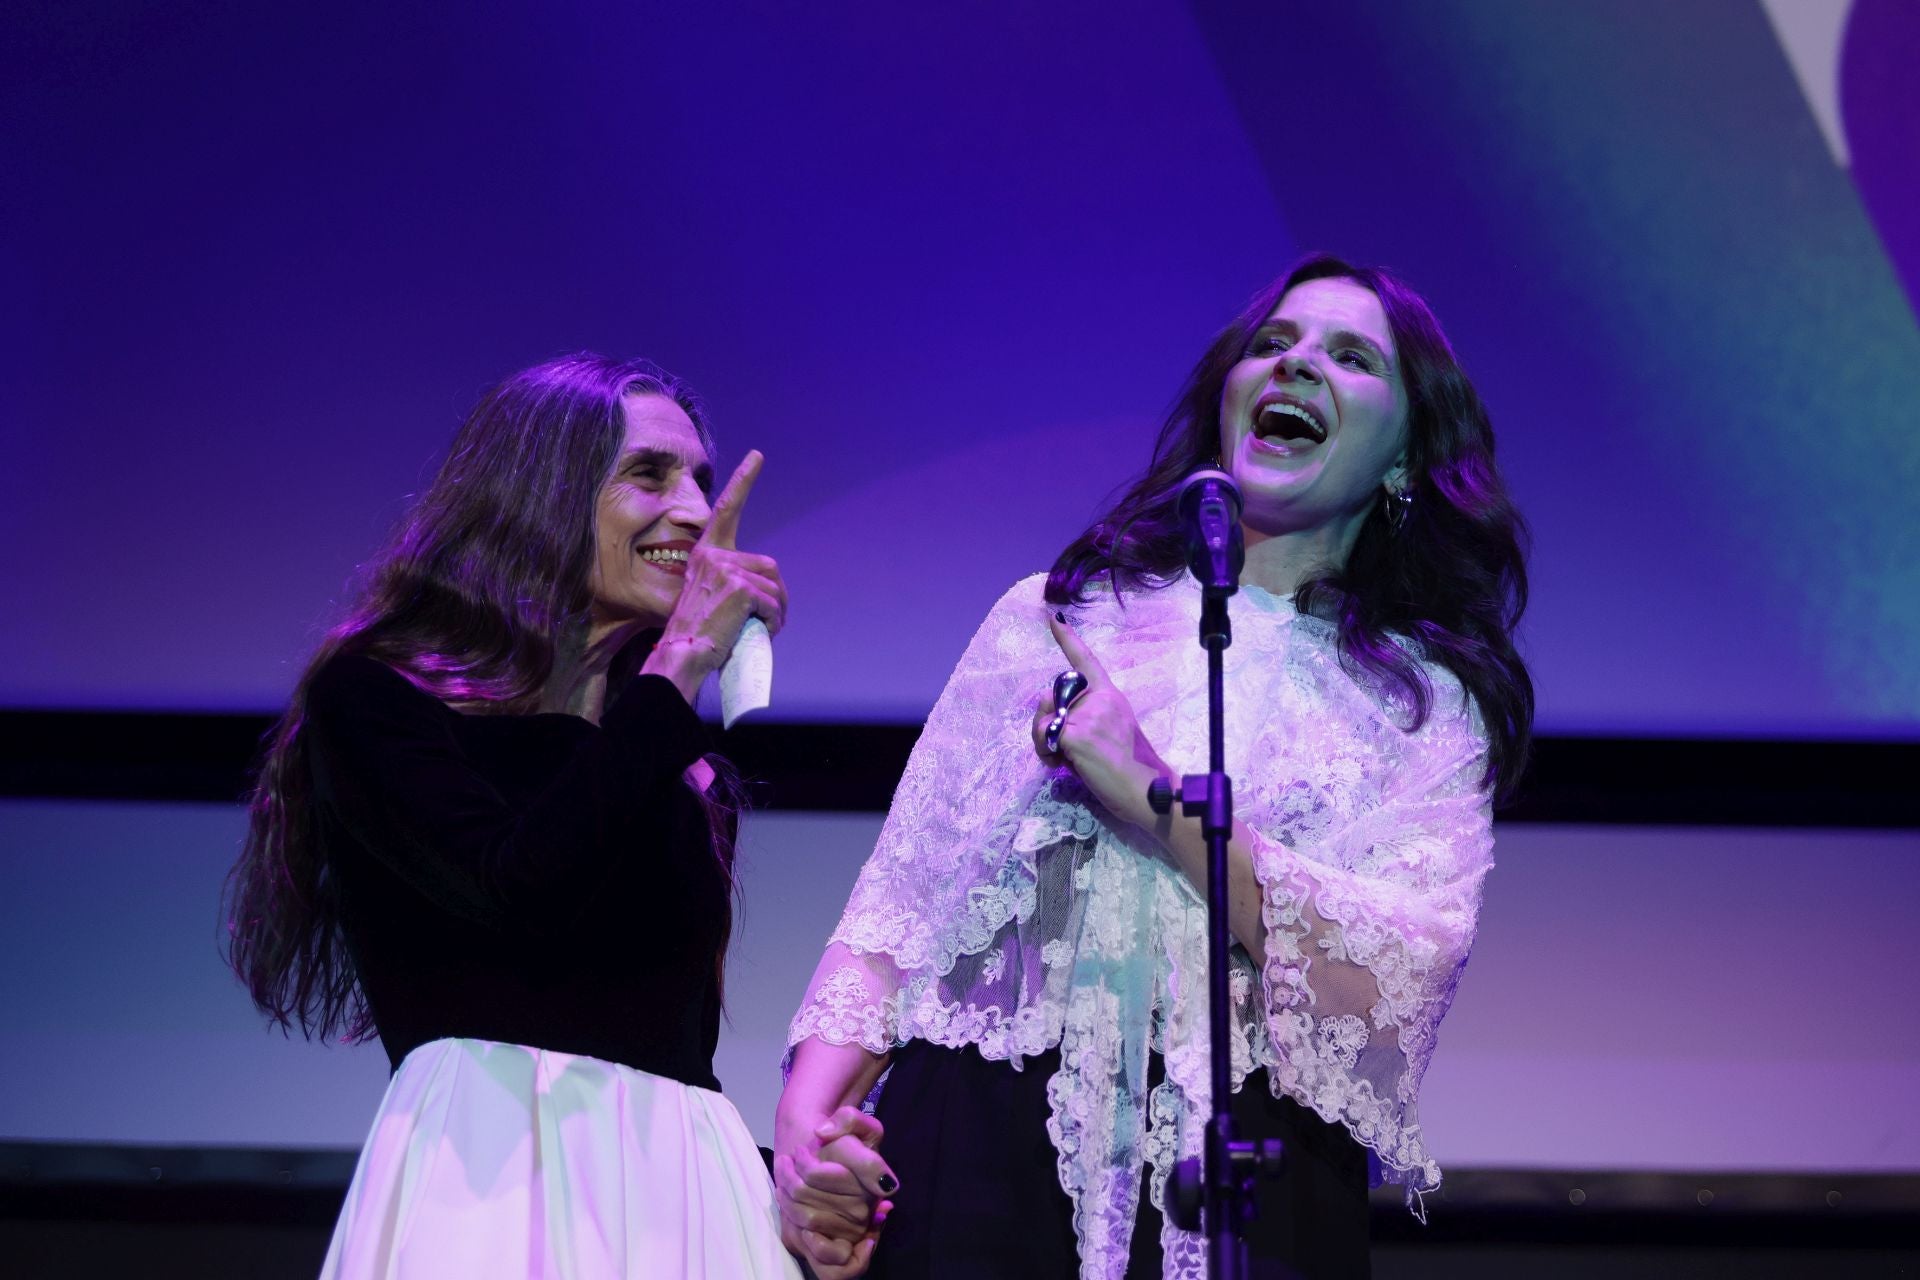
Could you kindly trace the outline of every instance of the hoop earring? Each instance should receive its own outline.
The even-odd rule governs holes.
[[[1413,496],[1410,488],[1396,489],[1390,486],[1384,486],[1384,500],[1385,512],[1390,533],[1398,535],[1404,527],[1413,504]]]

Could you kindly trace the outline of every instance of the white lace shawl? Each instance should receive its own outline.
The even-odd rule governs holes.
[[[1198,1152],[1209,1100],[1204,897],[1148,835],[1111,819],[1068,771],[1043,769],[1030,744],[1034,702],[1066,664],[1047,627],[1042,575],[1019,582],[991,610],[947,684],[910,759],[876,848],[864,867],[789,1033],[789,1045],[814,1036],[884,1054],[916,1037],[1014,1064],[1058,1045],[1062,1064],[1047,1086],[1060,1179],[1073,1201],[1084,1278],[1122,1275],[1145,1162],[1158,1206],[1173,1162]],[[1491,866],[1490,806],[1480,784],[1487,743],[1453,676],[1429,663],[1434,709],[1418,732],[1403,731],[1406,715],[1341,668],[1332,626],[1255,587],[1232,598],[1233,640],[1226,657],[1228,766],[1263,897],[1267,959],[1261,973],[1237,945],[1232,982],[1234,1088],[1257,1066],[1267,1067],[1273,1088],[1350,1130],[1387,1178],[1426,1192],[1440,1183],[1417,1122],[1417,1089],[1473,939],[1483,877]],[[1176,770],[1205,770],[1205,655],[1196,642],[1199,590],[1187,578],[1159,592],[1097,598],[1067,615],[1132,704],[1146,735]],[[1204,1239],[1166,1226],[1166,1276],[1204,1275]],[[1147,1091],[1148,1050],[1164,1055],[1165,1082]]]

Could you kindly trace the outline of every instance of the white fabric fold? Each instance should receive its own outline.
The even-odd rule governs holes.
[[[321,1274],[322,1280],[528,1280],[626,1280],[667,1276],[727,1280],[799,1280],[800,1270],[780,1243],[771,1183],[757,1148],[733,1105],[721,1094],[597,1059],[481,1040],[445,1039],[422,1045],[407,1056],[391,1082],[357,1166]]]

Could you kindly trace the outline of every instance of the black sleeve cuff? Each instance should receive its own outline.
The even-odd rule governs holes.
[[[645,673],[634,676],[602,718],[602,730],[628,749],[649,758],[657,771],[676,775],[713,748],[707,727],[670,679],[660,675]]]

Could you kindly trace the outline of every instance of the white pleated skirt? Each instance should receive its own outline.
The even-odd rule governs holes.
[[[600,1280],[679,1277],[730,1280],[797,1280],[801,1272],[780,1242],[772,1187],[757,1149],[734,1106],[721,1094],[597,1059],[481,1040],[447,1038],[410,1052],[392,1079],[357,1166],[323,1269],[322,1280]]]

